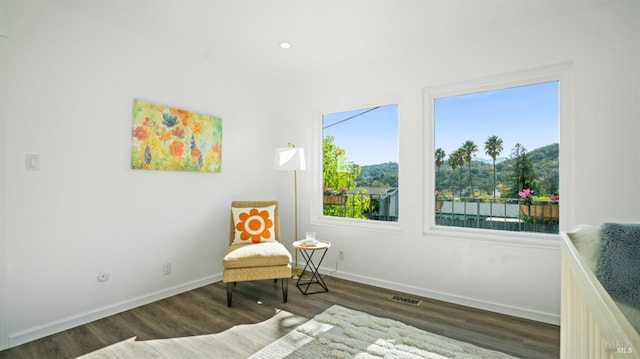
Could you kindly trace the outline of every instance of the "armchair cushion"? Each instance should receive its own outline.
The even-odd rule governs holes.
[[[248,207],[240,208],[232,207],[233,224],[235,231],[233,244],[255,243],[266,242],[275,242],[276,238],[274,230],[275,216],[275,205],[264,207]]]
[[[223,261],[223,269],[259,267],[282,266],[287,266],[291,261],[291,256],[288,250],[281,243],[275,242],[266,242],[266,243],[231,245],[224,254]]]

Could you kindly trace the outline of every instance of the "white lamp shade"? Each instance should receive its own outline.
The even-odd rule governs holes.
[[[297,147],[288,147],[284,148],[276,148],[275,152],[274,163],[274,168],[277,170],[289,171],[298,170],[304,170],[305,166],[304,149]]]

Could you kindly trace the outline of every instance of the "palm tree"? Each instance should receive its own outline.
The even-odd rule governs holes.
[[[478,150],[477,146],[472,140],[465,141],[460,149],[461,149],[464,161],[468,163],[469,167],[469,173],[470,185],[471,195],[473,198],[474,194],[472,181],[471,162],[475,154]]]
[[[495,135],[492,135],[486,140],[485,145],[485,153],[491,157],[493,161],[493,191],[494,203],[496,198],[496,159],[498,155],[502,152],[503,148],[503,143],[502,139]]]
[[[439,148],[435,150],[435,164],[437,168],[436,183],[436,188],[437,188],[440,170],[440,168],[444,163],[444,158],[446,157],[446,153],[445,152],[442,148]]]
[[[452,169],[452,174],[458,168],[462,169],[464,162],[463,156],[462,149],[458,149],[449,155],[448,163]],[[460,190],[461,192],[461,187]]]

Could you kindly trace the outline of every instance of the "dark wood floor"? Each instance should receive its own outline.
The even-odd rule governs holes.
[[[276,307],[291,313],[311,318],[334,304],[380,316],[395,319],[424,330],[522,358],[559,358],[559,326],[551,325],[387,290],[331,277],[325,277],[330,292],[303,296],[296,287],[293,280],[289,281],[289,303],[282,303],[280,285],[269,281],[238,283],[234,296],[233,307],[227,308],[225,286],[219,282],[84,325],[0,352],[0,358],[72,358],[136,336],[140,340],[161,339],[218,333],[240,324],[251,324],[266,320],[272,316]],[[419,306],[391,301],[390,297],[396,294],[423,300]]]

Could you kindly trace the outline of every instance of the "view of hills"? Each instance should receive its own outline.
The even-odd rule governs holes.
[[[373,165],[361,166],[361,173],[356,179],[357,185],[364,187],[398,187],[398,163],[394,162],[385,163]]]
[[[558,193],[559,164],[558,157],[559,147],[556,143],[527,152],[536,174],[539,194],[551,195]],[[356,179],[358,186],[369,187],[382,187],[387,186],[398,187],[398,163],[390,162],[374,165],[362,166],[360,176]],[[457,194],[468,195],[469,185],[469,169],[468,164],[453,171],[446,161],[439,169],[434,169],[436,173],[436,188],[442,191],[447,190],[453,191]],[[474,192],[493,194],[493,167],[491,159],[473,159],[471,167]],[[512,188],[515,183],[512,179],[514,159],[502,157],[496,160],[496,175],[498,185],[505,185]],[[517,192],[522,189],[511,188],[505,195],[510,196],[515,196]]]

